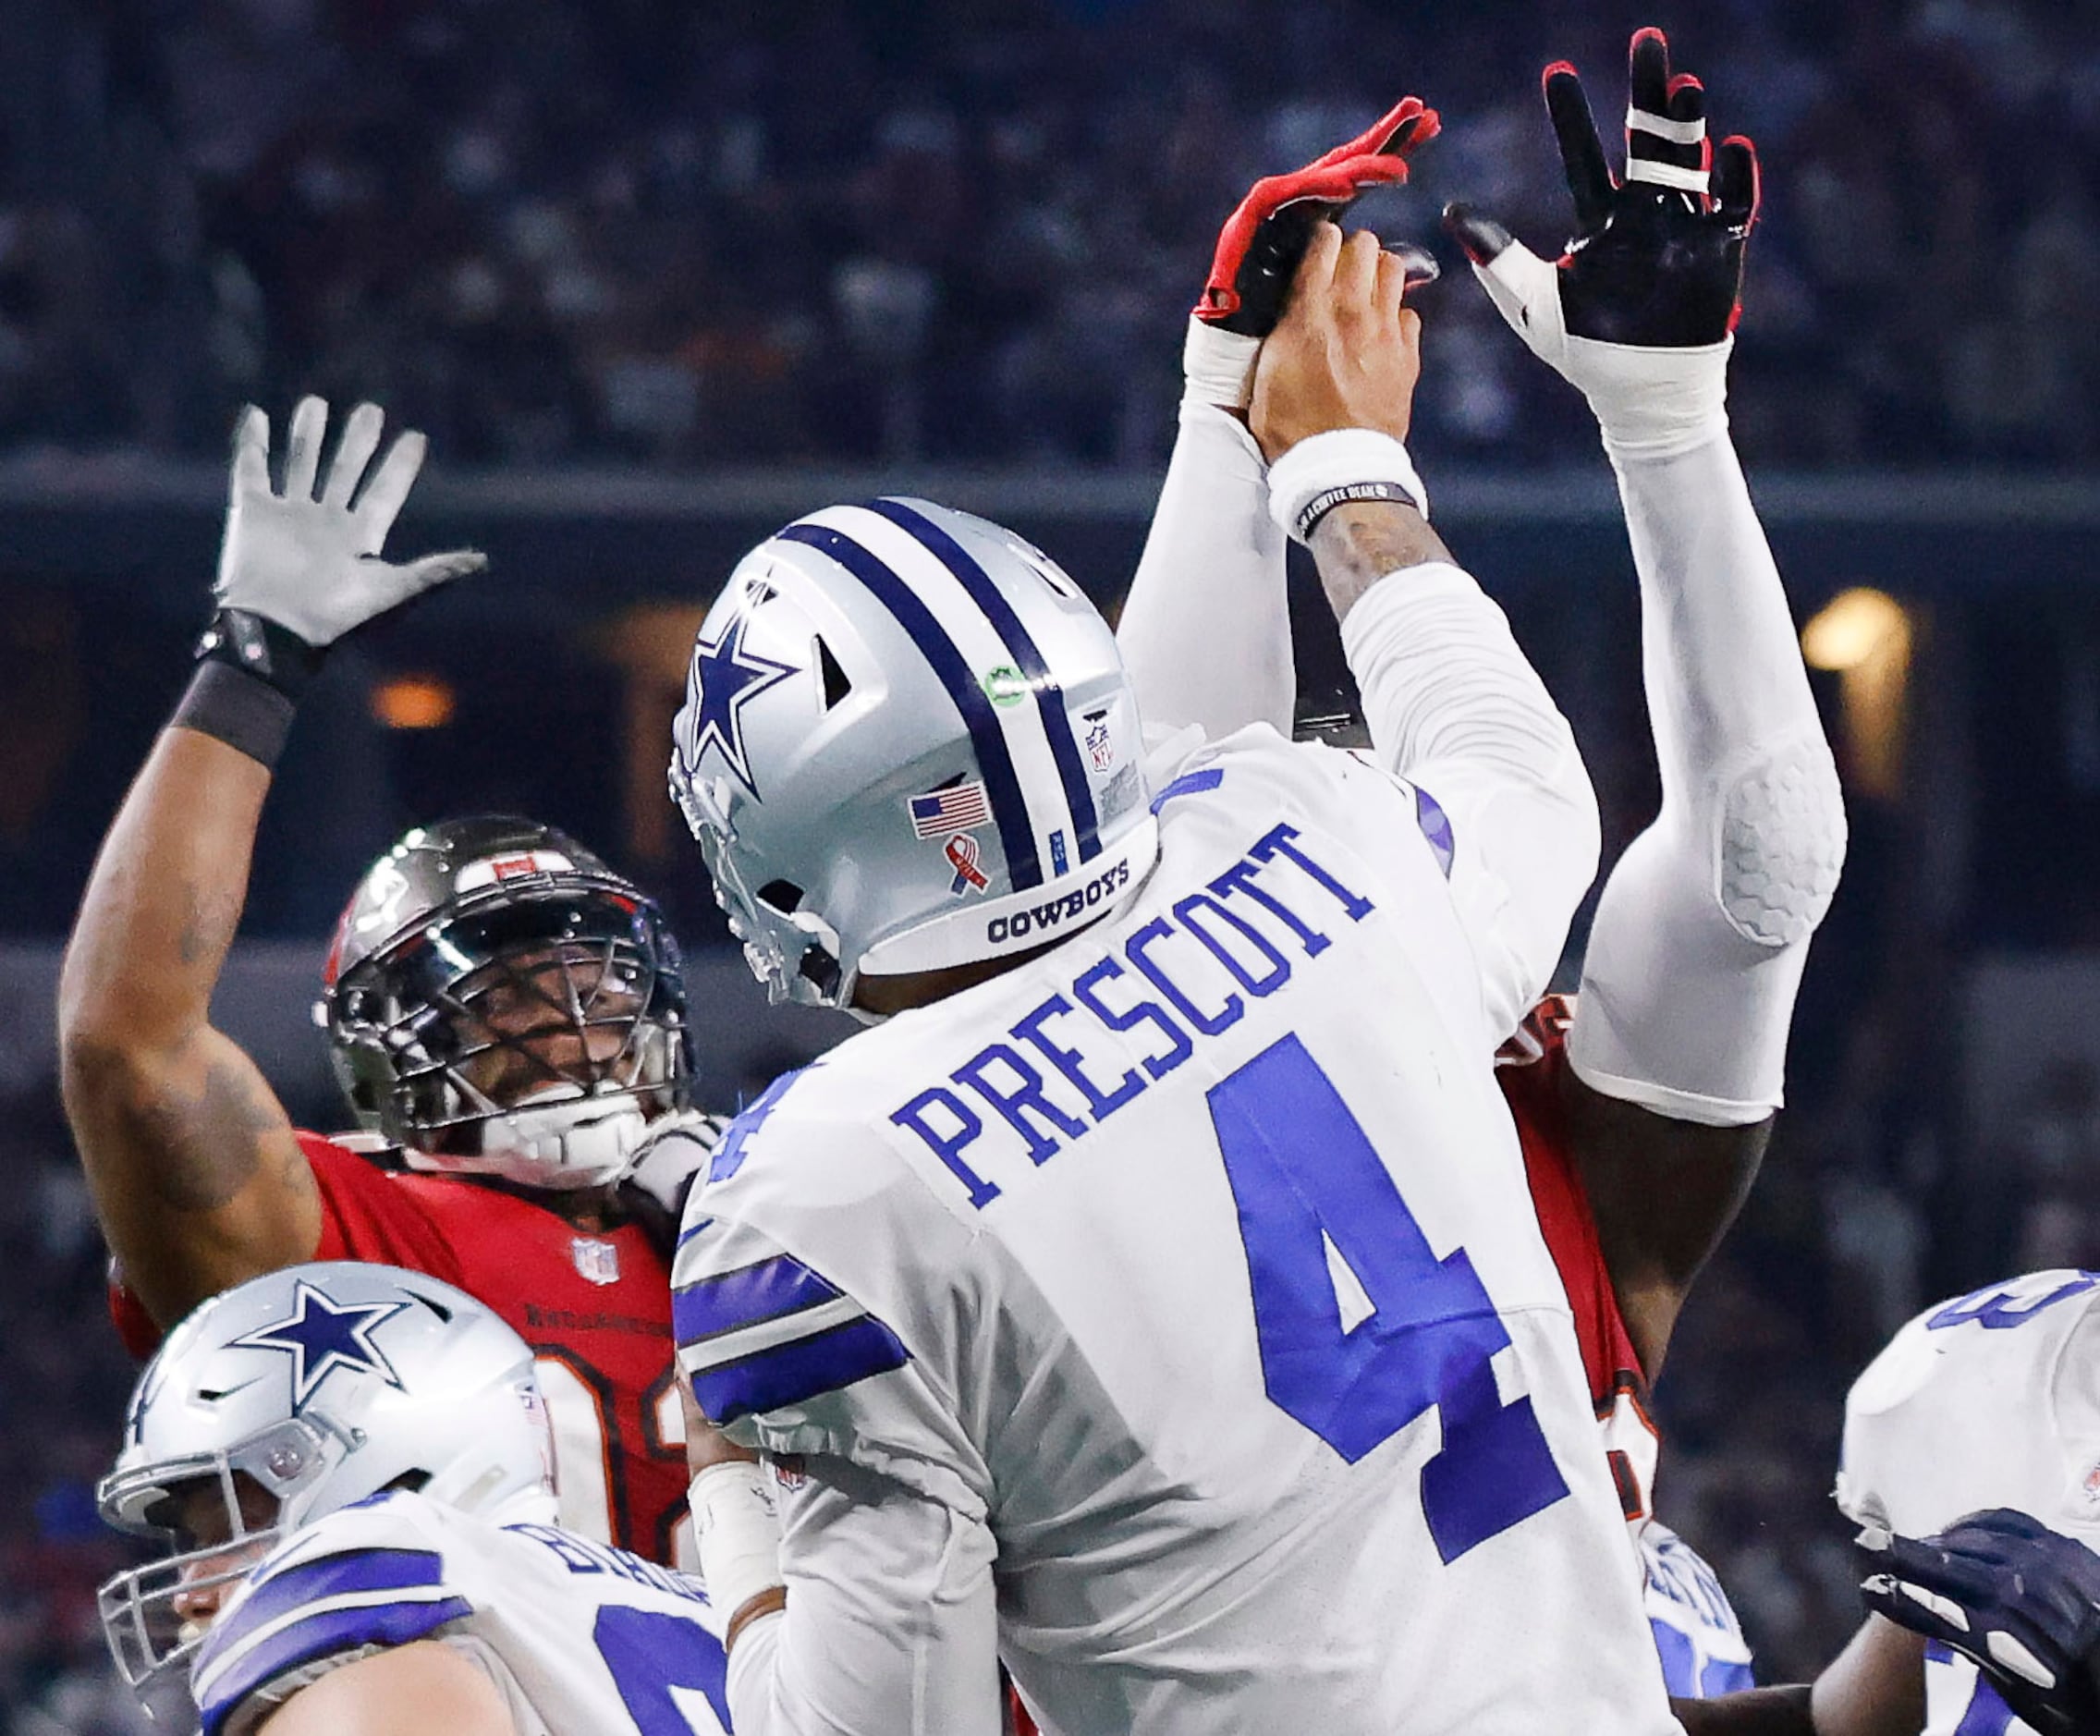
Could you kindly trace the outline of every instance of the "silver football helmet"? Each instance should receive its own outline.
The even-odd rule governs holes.
[[[103,1625],[120,1673],[143,1701],[165,1704],[189,1668],[216,1608],[281,1535],[389,1488],[417,1488],[434,1500],[506,1522],[555,1522],[551,1439],[528,1345],[482,1302],[426,1275],[368,1263],[319,1263],[283,1269],[248,1281],[203,1303],[177,1326],[141,1375],[127,1412],[123,1449],[97,1492],[103,1519],[117,1528],[168,1543],[169,1556],[113,1577],[99,1591]]]
[[[814,512],[771,537],[740,561],[701,628],[675,732],[670,788],[699,843],[733,930],[772,998],[847,1007],[858,978],[928,971],[1032,950],[1088,923],[1134,891],[1157,856],[1157,831],[1142,773],[1139,710],[1109,627],[1056,565],[1014,533],[969,515],[914,499],[881,499]]]

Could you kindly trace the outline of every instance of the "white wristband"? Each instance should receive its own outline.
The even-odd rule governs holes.
[[[779,1563],[781,1527],[763,1466],[742,1460],[712,1464],[693,1477],[688,1488],[699,1551],[701,1575],[714,1607],[726,1621],[754,1596],[785,1584]]]
[[[1227,410],[1245,410],[1251,402],[1253,378],[1262,339],[1227,330],[1192,315],[1189,322],[1184,347],[1185,402],[1202,402]]]
[[[1271,467],[1268,475],[1270,514],[1285,533],[1301,542],[1325,507],[1354,498],[1390,498],[1395,489],[1426,519],[1428,515],[1426,491],[1401,441],[1370,429],[1355,428],[1321,433],[1293,445]]]

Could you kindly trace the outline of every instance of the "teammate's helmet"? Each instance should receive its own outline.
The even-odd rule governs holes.
[[[104,1629],[125,1681],[146,1695],[186,1670],[206,1628],[181,1608],[215,1590],[225,1595],[276,1538],[337,1510],[394,1487],[418,1488],[433,1500],[504,1522],[554,1522],[552,1446],[529,1346],[487,1307],[459,1290],[422,1274],[366,1263],[324,1263],[286,1268],[246,1282],[203,1303],[178,1326],[143,1372],[128,1409],[122,1451],[97,1491],[103,1518],[118,1528],[167,1542],[169,1557],[113,1577],[99,1593]]]
[[[400,1145],[411,1168],[498,1175],[528,1186],[560,1190],[613,1180],[628,1168],[650,1121],[686,1106],[694,1063],[677,945],[655,903],[590,851],[557,830],[518,818],[481,816],[411,830],[370,869],[343,913],[327,963],[323,1009],[336,1073],[361,1120]]]
[[[1141,727],[1134,697],[1108,625],[1068,577],[1025,541],[995,524],[920,500],[885,499],[823,510],[786,527],[740,561],[701,629],[674,737],[670,783],[753,970],[775,998],[846,1006],[858,977],[928,971],[1033,949],[1100,914],[1133,889],[1155,859],[1158,836],[1140,769]]]

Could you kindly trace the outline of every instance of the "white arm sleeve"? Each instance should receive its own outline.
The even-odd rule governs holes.
[[[1614,455],[1641,588],[1644,681],[1664,794],[1658,820],[1629,847],[1607,880],[1589,942],[1569,1050],[1573,1069],[1592,1088],[1679,1119],[1720,1126],[1753,1124],[1781,1105],[1786,1040],[1809,936],[1827,908],[1838,877],[1847,836],[1838,782],[1801,657],[1786,597],[1730,441],[1722,434],[1690,451],[1661,458]]]
[[[1179,412],[1179,433],[1144,550],[1121,615],[1117,637],[1146,725],[1174,728],[1195,723],[1213,740],[1257,721],[1267,721],[1288,739],[1292,730],[1295,691],[1283,534],[1270,518],[1261,450],[1241,421],[1212,404],[1184,401]]]
[[[1379,764],[1427,794],[1450,823],[1452,892],[1482,972],[1484,1007],[1498,1042],[1516,1027],[1546,985],[1560,953],[1571,916],[1595,872],[1600,841],[1595,799],[1569,727],[1517,644],[1499,608],[1458,567],[1436,561],[1385,576],[1356,602],[1340,624],[1345,653],[1357,681]]]
[[[986,1524],[846,1460],[812,1456],[804,1461],[808,1482],[783,1496],[782,1566],[788,1584],[787,1608],[747,1624],[730,1652],[726,1687],[733,1726],[740,1736],[826,1736],[877,1730],[899,1736],[997,1736],[1002,1720],[992,1566],[996,1548]]]

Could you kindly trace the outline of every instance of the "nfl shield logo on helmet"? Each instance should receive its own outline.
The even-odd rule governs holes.
[[[618,1251],[615,1244],[579,1235],[570,1243],[572,1261],[579,1275],[590,1283],[603,1287],[617,1283],[620,1278]]]
[[[1104,710],[1086,714],[1087,729],[1085,736],[1085,743],[1093,771],[1097,774],[1105,774],[1114,768],[1114,747],[1112,735],[1107,723],[1107,712]]]

